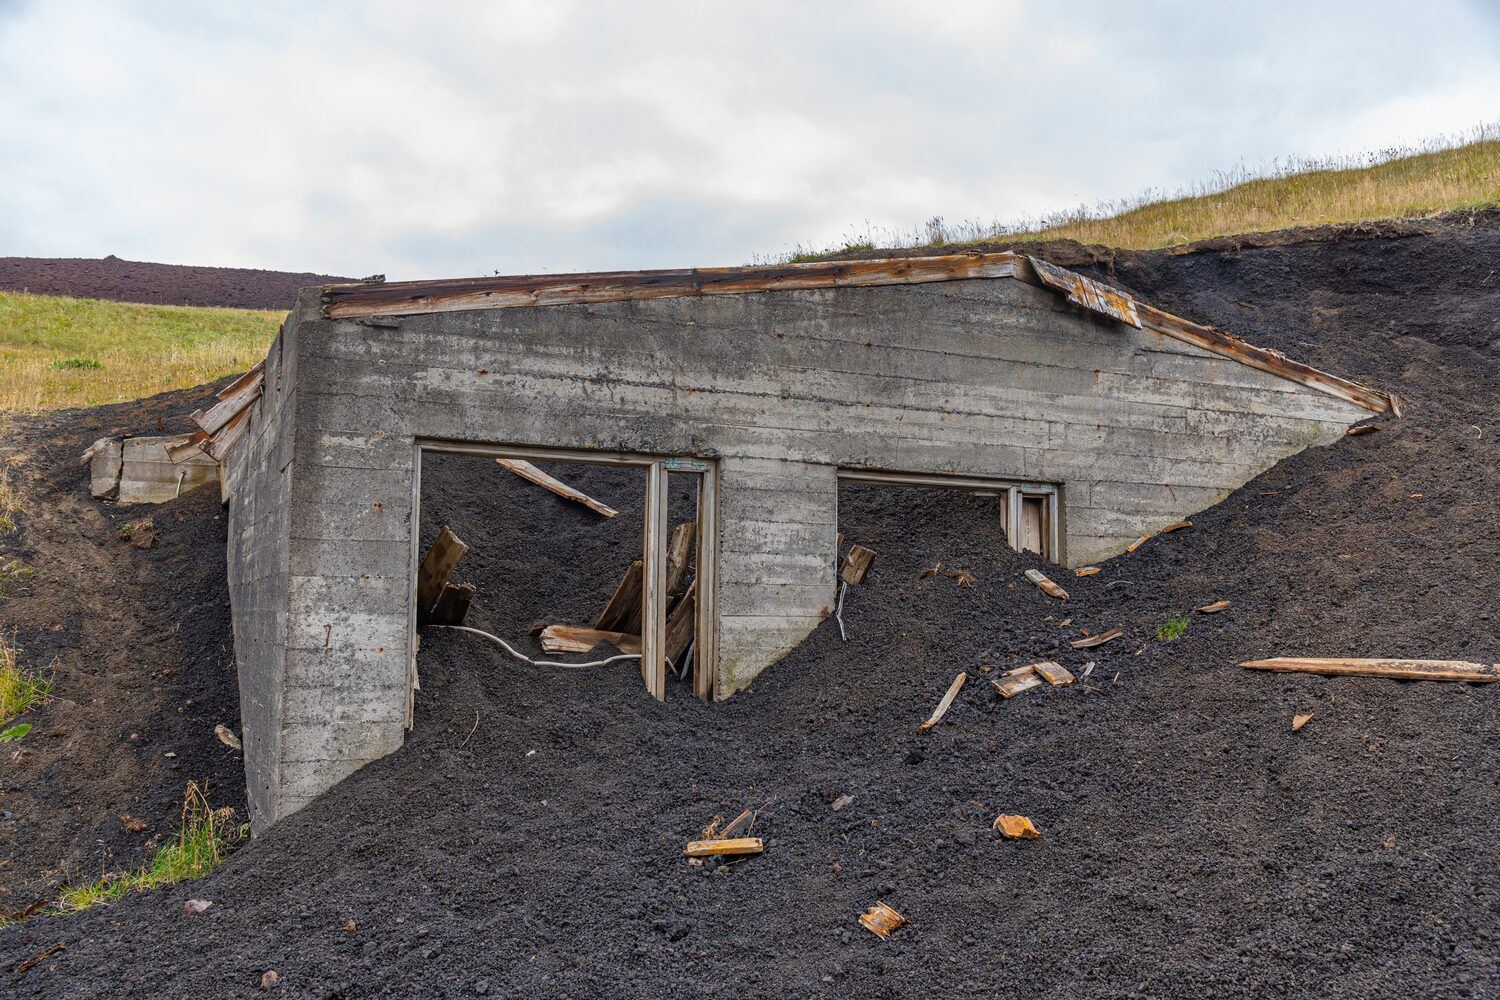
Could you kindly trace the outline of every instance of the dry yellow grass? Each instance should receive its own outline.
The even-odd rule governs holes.
[[[264,357],[284,313],[271,311],[144,305],[62,297],[0,292],[0,411],[31,412],[64,407],[94,406],[144,397],[167,390],[196,386],[230,373],[243,372]]]
[[[1482,126],[1463,138],[1438,138],[1413,147],[1394,148],[1358,156],[1288,161],[1254,172],[1240,168],[1172,196],[1153,190],[1131,199],[1075,209],[1020,223],[964,223],[949,226],[939,217],[910,232],[868,230],[849,239],[844,246],[815,252],[798,249],[789,260],[812,260],[883,247],[951,246],[996,241],[1067,239],[1122,248],[1149,249],[1179,245],[1214,237],[1314,225],[1425,217],[1444,212],[1500,205],[1500,126]]]

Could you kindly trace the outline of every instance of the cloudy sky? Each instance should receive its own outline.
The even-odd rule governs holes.
[[[408,277],[743,263],[803,244],[823,246],[874,228],[908,229],[937,214],[949,220],[1009,220],[1212,178],[1215,172],[1283,157],[1365,151],[1500,120],[1500,3],[1436,2],[1042,2],[582,2],[203,3],[0,0],[0,255],[90,256]]]

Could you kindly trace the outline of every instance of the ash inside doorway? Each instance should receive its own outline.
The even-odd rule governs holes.
[[[531,661],[576,664],[626,657],[637,660],[646,691],[663,700],[670,684],[703,698],[712,698],[714,651],[714,467],[689,459],[424,442],[419,448],[418,517],[412,534],[417,571],[413,612],[419,632],[440,625],[454,625],[454,604],[460,607],[463,626],[483,632]],[[428,579],[446,544],[463,548],[447,580],[450,602],[434,596],[444,582]],[[519,552],[535,552],[537,539],[545,539],[551,556],[547,560],[522,559]],[[631,662],[611,662],[601,669],[636,670]]]

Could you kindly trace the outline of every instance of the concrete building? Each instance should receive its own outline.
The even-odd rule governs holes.
[[[1114,290],[1031,258],[1004,253],[763,267],[332,286],[305,290],[264,363],[263,393],[229,462],[231,588],[253,826],[259,831],[403,741],[416,665],[415,583],[422,453],[433,450],[635,464],[648,471],[642,669],[648,690],[661,697],[663,503],[668,476],[698,476],[700,492],[699,696],[724,699],[743,687],[824,620],[834,599],[837,486],[840,478],[990,489],[1006,498],[1008,537],[1068,567],[1105,560],[1139,537],[1211,505],[1288,454],[1336,440],[1351,424],[1391,408],[1389,397],[1152,308]]]

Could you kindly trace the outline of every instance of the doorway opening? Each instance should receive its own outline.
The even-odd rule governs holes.
[[[715,463],[681,457],[424,441],[416,444],[414,489],[411,672],[412,687],[416,687],[419,628],[460,624],[502,641],[514,654],[536,662],[594,661],[600,658],[637,658],[644,686],[653,697],[664,701],[669,684],[679,684],[701,699],[712,700],[717,659],[717,471]],[[546,536],[556,556],[542,564],[519,559],[520,537]]]

